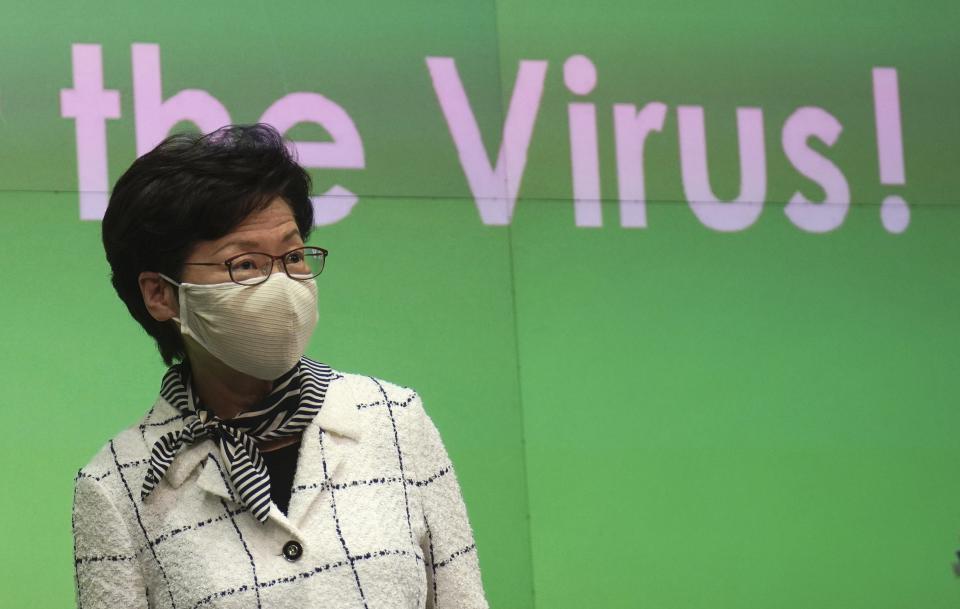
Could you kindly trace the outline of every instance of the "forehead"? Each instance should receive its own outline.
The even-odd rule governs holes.
[[[229,233],[218,239],[198,242],[193,250],[193,256],[236,253],[253,249],[270,253],[283,253],[273,251],[291,245],[295,246],[302,243],[297,225],[291,207],[282,199],[276,198],[266,207],[251,214]]]

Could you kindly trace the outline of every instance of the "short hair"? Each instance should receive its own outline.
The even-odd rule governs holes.
[[[303,240],[307,240],[313,225],[313,208],[309,197],[311,182],[309,175],[296,161],[279,133],[268,124],[226,126],[206,135],[187,133],[171,135],[149,152],[138,158],[116,182],[102,222],[102,240],[111,270],[112,285],[134,319],[155,339],[159,351],[166,365],[187,359],[183,341],[175,321],[158,322],[147,311],[139,286],[138,275],[145,271],[161,272],[179,281],[185,260],[197,242],[218,239],[230,233],[251,214],[267,207],[278,196],[289,204]]]

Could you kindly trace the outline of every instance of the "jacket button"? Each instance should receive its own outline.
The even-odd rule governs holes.
[[[298,541],[290,540],[284,544],[282,551],[285,558],[289,561],[296,561],[302,556],[303,552],[302,546]]]

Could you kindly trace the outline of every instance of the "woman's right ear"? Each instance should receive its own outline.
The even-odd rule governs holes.
[[[146,309],[155,320],[162,322],[167,321],[179,315],[179,305],[177,299],[177,289],[156,272],[145,271],[140,273],[138,277],[138,283]]]

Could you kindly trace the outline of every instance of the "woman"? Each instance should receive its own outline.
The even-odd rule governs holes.
[[[112,439],[76,477],[73,518],[78,606],[85,608],[261,608],[276,607],[472,609],[486,607],[472,534],[455,475],[440,438],[415,391],[377,378],[342,372],[302,356],[317,320],[315,277],[322,271],[328,252],[305,245],[313,221],[309,176],[290,156],[280,135],[267,125],[226,127],[206,136],[175,135],[136,161],[116,183],[103,222],[103,239],[115,289],[135,319],[153,337],[167,366],[158,398],[140,422]]]

